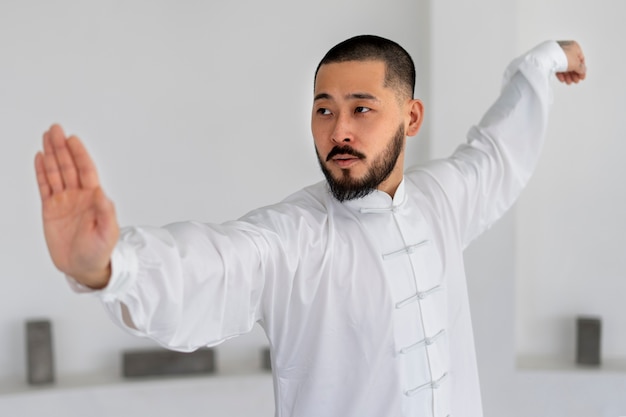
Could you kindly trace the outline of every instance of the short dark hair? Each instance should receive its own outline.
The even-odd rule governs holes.
[[[394,88],[412,98],[414,93],[416,75],[414,62],[408,52],[398,44],[390,40],[374,35],[360,35],[348,39],[336,45],[327,52],[320,62],[315,72],[315,80],[322,65],[326,64],[350,61],[381,61],[385,63],[385,86]]]

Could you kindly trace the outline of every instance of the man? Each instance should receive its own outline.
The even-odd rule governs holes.
[[[462,255],[464,248],[510,207],[527,181],[537,160],[546,126],[552,73],[568,85],[586,78],[584,55],[576,42],[545,42],[508,66],[501,95],[451,158],[404,171],[405,136],[418,134],[424,105],[413,97],[415,72],[411,58],[399,45],[377,36],[358,36],[336,45],[322,60],[316,73],[311,127],[319,162],[327,181],[303,189],[278,204],[253,211],[237,221],[218,225],[184,222],[157,228],[127,228],[120,234],[113,206],[101,189],[93,163],[77,137],[66,138],[59,125],[44,133],[44,149],[35,162],[43,206],[44,231],[53,262],[80,291],[97,291],[115,320],[132,333],[147,336],[170,348],[186,351],[217,343],[250,330],[257,321],[264,329],[271,345],[277,416],[478,416],[482,414]]]

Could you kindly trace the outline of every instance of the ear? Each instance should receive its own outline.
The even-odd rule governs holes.
[[[406,120],[405,130],[407,136],[415,136],[418,132],[421,126],[423,120],[423,116],[424,108],[423,103],[418,99],[412,99],[407,101]]]

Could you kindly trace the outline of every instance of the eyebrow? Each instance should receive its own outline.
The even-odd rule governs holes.
[[[367,93],[352,93],[346,95],[345,98],[349,100],[350,99],[355,99],[368,100],[379,101],[379,99],[375,96],[371,94]],[[327,93],[320,93],[316,95],[315,94],[314,101],[325,99],[333,100],[333,96]]]

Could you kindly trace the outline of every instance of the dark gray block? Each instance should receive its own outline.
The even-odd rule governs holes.
[[[123,353],[123,373],[124,377],[161,376],[172,375],[206,374],[215,372],[215,354],[213,349],[205,348],[189,353],[177,352],[161,349],[130,351]]]
[[[265,370],[271,371],[272,368],[271,363],[271,353],[269,348],[263,348],[261,354],[261,359],[262,369]]]
[[[579,317],[577,320],[577,338],[576,361],[578,364],[587,365],[601,365],[601,321],[599,318]]]
[[[46,320],[34,320],[26,322],[27,367],[27,380],[29,384],[34,385],[48,384],[54,382],[54,362],[52,342],[52,330],[50,321]]]

